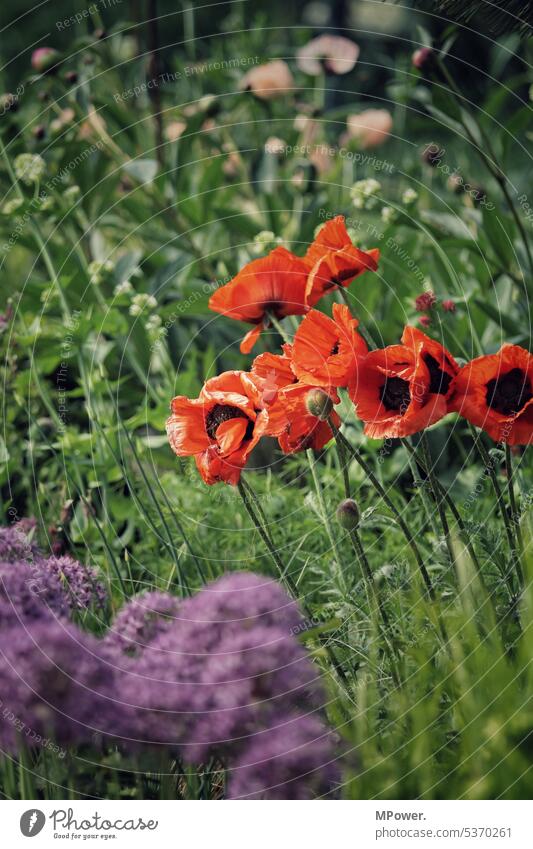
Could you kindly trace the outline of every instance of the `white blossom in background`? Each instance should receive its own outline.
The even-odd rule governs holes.
[[[375,207],[378,201],[378,195],[381,190],[381,184],[376,180],[372,178],[368,178],[355,182],[350,191],[350,195],[354,206],[358,209],[371,209]]]
[[[146,309],[155,309],[157,306],[157,300],[153,296],[146,293],[137,293],[132,299],[132,304],[130,305],[129,312],[131,316],[138,316]]]
[[[14,161],[14,168],[16,177],[27,185],[31,185],[40,181],[46,170],[46,164],[43,158],[36,154],[23,153],[18,155]]]

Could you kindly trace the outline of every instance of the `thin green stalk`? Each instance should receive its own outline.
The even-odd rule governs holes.
[[[314,485],[322,521],[326,530],[333,553],[338,566],[342,569],[342,560],[338,549],[336,537],[333,531],[330,519],[325,502],[321,483],[316,472],[316,464],[312,449],[307,449],[306,454]]]
[[[326,530],[334,556],[339,567],[342,568],[342,562],[339,553],[336,539],[332,529],[331,524],[325,503],[321,484],[316,473],[314,453],[309,448],[306,452],[306,456],[313,481],[321,515],[322,521]],[[276,317],[269,313],[269,319],[278,332],[286,342],[291,342],[283,327]]]
[[[360,536],[356,528],[350,530],[350,536],[355,553],[358,559],[367,589],[371,609],[370,597],[371,597],[383,620],[386,631],[390,631],[390,623],[385,609],[376,587],[373,575],[364,550]],[[343,476],[345,495],[347,499],[351,498],[351,493],[345,448],[340,439],[335,436],[336,447]],[[381,632],[387,650],[393,678],[397,686],[401,686],[401,679],[396,666],[395,651],[389,641],[387,633]],[[328,421],[331,428],[334,423],[330,417]],[[376,621],[378,630],[380,630],[379,625]]]
[[[246,510],[250,518],[266,547],[275,565],[281,580],[286,582],[293,596],[297,598],[297,590],[292,580],[288,574],[285,574],[285,570],[282,562],[268,534],[264,528],[252,505],[252,501],[249,496],[246,488],[241,479],[237,485],[238,490]]]
[[[358,330],[363,337],[369,348],[369,349],[373,350],[377,348],[378,346],[373,337],[366,327],[359,325]],[[342,299],[351,310],[352,307],[348,294],[347,290],[342,286],[338,286],[337,290]]]
[[[439,516],[442,527],[451,567],[454,568],[455,560],[455,556],[450,535],[450,531],[445,509],[443,505],[443,500],[440,494],[435,475],[426,433],[423,432],[421,438],[422,452],[424,459],[426,470]]]
[[[292,596],[298,599],[298,592],[297,588],[287,572],[276,550],[274,543],[267,530],[266,525],[264,528],[259,517],[256,513],[249,497],[249,492],[256,504],[258,501],[257,496],[248,482],[244,484],[244,478],[242,477],[237,485],[239,493],[248,514],[271,556],[279,572],[281,581],[286,583]],[[318,638],[328,655],[333,666],[336,671],[339,678],[342,682],[346,693],[349,694],[349,682],[331,646],[319,635]],[[302,605],[306,614],[305,605]]]
[[[415,490],[420,497],[426,515],[427,521],[431,528],[435,537],[439,538],[439,532],[437,524],[435,520],[433,508],[426,491],[426,482],[421,479],[416,462],[412,456],[408,453],[408,462],[412,477]],[[402,439],[402,443],[406,441]]]
[[[463,537],[463,541],[467,549],[477,571],[479,579],[486,592],[487,590],[481,570],[481,566],[478,559],[462,518],[449,494],[436,478],[433,478],[440,495],[445,501],[455,520]],[[413,446],[406,440],[402,443],[407,451],[414,455],[427,473],[427,471],[424,459],[419,457]]]
[[[480,454],[482,461],[489,476],[495,493],[497,503],[503,520],[512,559],[513,559],[518,579],[519,587],[523,587],[523,575],[517,552],[510,522],[502,492],[493,463],[483,443],[481,436],[471,424],[469,424],[474,443]]]
[[[412,534],[401,514],[396,506],[368,464],[362,457],[358,450],[352,446],[344,436],[340,430],[333,425],[332,427],[335,437],[339,439],[345,448],[361,467],[376,490],[379,495],[390,509],[399,525],[414,556],[429,596],[433,602],[436,598],[435,591],[430,577],[421,555],[420,551]]]
[[[508,490],[511,513],[511,518],[515,531],[516,543],[519,557],[523,551],[523,543],[520,525],[519,515],[516,502],[514,488],[514,470],[511,451],[509,444],[505,442],[505,452]]]
[[[390,629],[390,623],[385,609],[374,582],[374,578],[369,564],[357,529],[353,529],[349,532],[353,547],[360,565],[363,578],[367,591],[371,615],[377,631],[382,637],[390,663],[392,677],[396,686],[401,687],[402,683],[397,667],[396,659],[394,650],[388,638],[387,633]],[[380,627],[378,613],[381,617],[384,625],[384,629]]]

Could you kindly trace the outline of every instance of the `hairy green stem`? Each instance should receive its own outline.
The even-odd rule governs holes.
[[[508,514],[494,464],[488,452],[483,443],[481,436],[472,425],[469,425],[470,430],[476,447],[480,455],[486,471],[489,476],[495,493],[497,505],[502,517],[510,550],[511,557],[514,563],[515,569],[517,575],[519,588],[523,586],[523,575]],[[510,583],[510,588],[512,592],[512,583]]]
[[[401,529],[412,552],[420,572],[428,594],[432,602],[436,597],[435,590],[419,549],[411,532],[398,509],[378,479],[369,465],[363,458],[358,450],[352,446],[344,436],[340,430],[333,425],[332,427],[334,434],[343,444],[345,448],[359,464],[378,493],[393,514]]]
[[[424,459],[426,470],[439,516],[445,540],[451,567],[454,569],[455,559],[446,512],[443,505],[443,500],[439,491],[435,475],[426,433],[423,432],[421,438],[422,452]]]

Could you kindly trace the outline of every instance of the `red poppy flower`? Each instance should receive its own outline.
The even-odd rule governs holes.
[[[280,389],[274,402],[268,409],[268,416],[267,435],[277,437],[282,451],[287,454],[304,450],[308,448],[319,450],[331,439],[333,435],[328,423],[310,414],[307,408],[306,401],[308,395],[312,388],[308,385],[297,383]],[[340,402],[338,396],[334,389],[324,389],[335,404]],[[336,425],[340,427],[340,420],[337,414],[333,411],[332,419]]]
[[[293,369],[299,380],[316,385],[341,387],[348,386],[359,359],[368,353],[367,345],[356,329],[360,322],[352,317],[347,305],[333,304],[333,319],[316,310],[311,310],[302,321],[294,337],[293,356]]]
[[[250,262],[228,283],[216,291],[209,300],[210,309],[234,319],[240,320],[256,325],[242,340],[240,348],[242,353],[249,353],[258,339],[261,332],[268,324],[269,313],[279,319],[289,315],[304,315],[308,309],[306,301],[307,267],[304,262],[283,247],[278,247],[265,257]]]
[[[283,355],[266,352],[256,357],[252,365],[251,374],[260,388],[263,401],[266,407],[274,402],[279,390],[298,381],[292,367],[292,354],[293,346],[289,344],[282,345]]]
[[[307,302],[311,307],[324,295],[338,286],[347,286],[359,275],[368,270],[376,271],[380,253],[378,248],[365,252],[354,246],[347,232],[343,216],[337,216],[324,225],[307,251],[304,260],[309,269],[307,284]]]
[[[422,360],[428,369],[430,381],[429,386],[429,393],[442,395],[448,402],[453,392],[455,379],[460,370],[459,366],[448,350],[435,340],[429,337],[418,328],[411,326],[406,326],[402,335],[401,342],[411,350],[416,356]]]
[[[171,402],[171,414],[166,423],[167,434],[173,451],[179,456],[193,456],[204,482],[210,485],[220,481],[236,485],[252,450],[266,430],[268,414],[263,408],[260,389],[247,373],[238,371],[229,371],[207,381],[196,400],[177,395]]]
[[[401,345],[393,345],[381,350],[371,351],[360,366],[350,387],[349,393],[356,406],[357,415],[365,422],[364,434],[374,438],[399,438],[413,434],[436,422],[449,411],[448,402],[454,388],[454,380],[459,368],[449,353],[440,344],[415,327],[405,327]]]
[[[495,442],[506,442],[511,445],[525,445],[533,443],[533,355],[521,346],[506,344],[494,355],[482,356],[473,360],[461,369],[455,381],[455,391],[451,401],[451,409],[458,412],[473,424],[485,430]]]

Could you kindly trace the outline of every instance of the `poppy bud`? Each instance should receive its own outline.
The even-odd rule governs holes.
[[[323,421],[326,421],[333,411],[333,403],[329,395],[323,390],[318,388],[316,389],[310,390],[306,397],[306,407],[310,415],[311,415]]]
[[[415,51],[412,56],[412,65],[419,70],[428,70],[433,61],[433,50],[429,47],[422,47]]]
[[[51,70],[59,61],[59,54],[55,49],[48,47],[43,47],[33,51],[31,58],[31,64],[34,70],[40,73],[45,73]]]
[[[336,512],[337,519],[340,525],[347,530],[354,530],[358,527],[360,516],[359,510],[356,503],[353,499],[346,499],[338,505]]]

